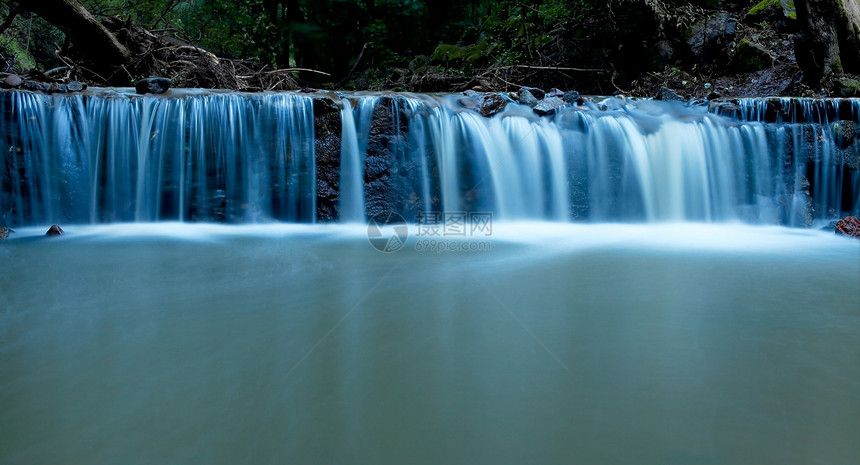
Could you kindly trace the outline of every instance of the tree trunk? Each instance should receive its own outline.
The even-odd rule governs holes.
[[[839,40],[841,63],[845,71],[856,74],[860,74],[860,0],[840,0],[843,8],[840,12],[840,20],[837,24],[837,32]]]
[[[108,69],[129,63],[133,55],[129,49],[124,45],[87,10],[76,0],[40,0],[23,2],[21,6],[38,15],[65,33],[74,45],[97,67],[101,70]]]
[[[799,28],[795,41],[795,53],[798,64],[804,72],[804,80],[811,85],[818,85],[823,78],[842,73],[843,69],[856,73],[860,67],[860,7],[857,0],[799,0],[795,3]]]

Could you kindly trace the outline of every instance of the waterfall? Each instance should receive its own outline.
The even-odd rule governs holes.
[[[513,104],[489,119],[462,105],[462,95],[433,96],[408,94],[338,96],[341,132],[321,137],[339,137],[338,196],[332,208],[343,222],[359,222],[380,211],[393,210],[412,222],[427,214],[485,212],[503,220],[662,222],[666,221],[743,222],[805,226],[860,212],[860,99],[747,99],[703,105],[611,98],[561,109],[555,115],[539,117],[524,105]],[[117,89],[72,95],[46,95],[20,91],[0,92],[0,137],[5,155],[0,168],[0,222],[14,225],[61,223],[184,221],[252,222],[278,221],[314,222],[318,213],[314,101],[321,96],[293,93],[175,92],[172,97],[141,97]]]
[[[0,170],[3,187],[0,207],[12,224],[153,221],[166,220],[247,222],[267,220],[314,221],[316,214],[314,140],[312,98],[291,94],[256,95],[197,93],[178,98],[143,97],[113,92],[96,95],[50,96],[25,92],[5,92],[0,100],[1,136],[8,154]]]

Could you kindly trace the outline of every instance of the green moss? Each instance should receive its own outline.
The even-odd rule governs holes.
[[[841,65],[841,60],[837,59],[834,63],[834,67],[837,71],[842,72],[843,70],[842,63]]]
[[[28,52],[18,41],[11,37],[3,36],[0,39],[0,44],[4,48],[11,54],[15,56],[16,62],[16,67],[22,70],[27,70],[36,68],[36,63],[34,58]]]
[[[797,20],[797,17],[796,12],[791,12],[788,14],[788,18],[792,20]]]
[[[768,53],[760,47],[755,45],[745,38],[738,43],[732,62],[732,67],[738,72],[744,73],[756,71],[767,68],[773,65],[772,59]]]
[[[762,1],[749,10],[747,14],[749,16],[755,16],[771,6],[780,7],[781,9],[780,0],[762,0]]]
[[[440,44],[433,53],[431,59],[432,62],[440,63],[449,62],[447,63],[459,62],[472,64],[485,56],[490,46],[486,41],[480,41],[479,43],[469,46],[462,47],[448,44]]]

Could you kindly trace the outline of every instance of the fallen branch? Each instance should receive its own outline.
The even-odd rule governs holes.
[[[544,70],[565,71],[588,72],[597,72],[599,73],[608,72],[608,70],[602,69],[579,68],[567,67],[543,66],[515,65],[505,66],[494,68],[492,69],[511,69],[516,68],[525,69]]]
[[[280,69],[257,73],[257,75],[239,75],[235,78],[245,79],[249,79],[255,77],[260,74],[267,74],[265,75],[274,74],[292,72],[310,72],[319,74],[327,76],[332,76],[328,73],[316,70],[303,68],[283,68],[285,69]]]

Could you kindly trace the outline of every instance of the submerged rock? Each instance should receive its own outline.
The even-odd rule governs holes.
[[[860,238],[860,222],[857,218],[852,216],[848,216],[840,220],[836,223],[835,229],[835,233],[851,237]]]
[[[0,240],[4,239],[14,232],[15,231],[9,228],[0,226]]]
[[[172,81],[168,78],[150,77],[138,81],[135,85],[136,92],[139,94],[145,94],[149,93],[154,94],[162,94],[168,91],[172,85]]]
[[[64,234],[64,232],[62,228],[57,225],[52,225],[46,233],[45,236],[59,236]]]
[[[533,109],[535,113],[542,116],[554,114],[556,110],[562,107],[566,106],[565,101],[560,98],[554,96],[545,98],[538,103]]]

